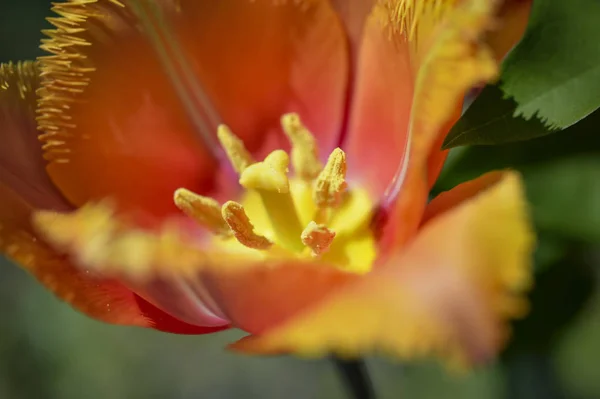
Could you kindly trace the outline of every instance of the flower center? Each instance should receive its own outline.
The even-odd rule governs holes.
[[[323,261],[352,272],[364,273],[369,271],[376,255],[376,243],[370,227],[373,208],[373,203],[366,190],[355,187],[349,188],[346,179],[346,155],[339,147],[333,150],[324,166],[319,161],[316,140],[309,130],[301,122],[297,114],[285,114],[281,120],[283,129],[292,145],[291,155],[280,149],[272,152],[261,162],[254,161],[242,142],[225,126],[219,126],[218,138],[239,177],[239,183],[245,190],[240,202],[229,201],[222,205],[212,198],[204,197],[184,189],[176,190],[174,198],[176,205],[185,213],[214,234],[212,245],[236,252],[258,252],[267,256],[318,257]],[[288,177],[290,160],[294,171],[293,177]]]

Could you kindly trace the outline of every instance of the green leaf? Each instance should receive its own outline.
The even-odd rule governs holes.
[[[517,103],[513,100],[505,97],[501,89],[496,85],[485,87],[472,105],[466,111],[458,122],[452,127],[443,144],[444,149],[465,145],[485,145],[500,144],[531,139],[549,134],[553,131],[548,128],[540,121],[535,118],[527,120],[516,115]]]
[[[442,190],[446,190],[464,181],[472,179],[488,171],[506,168],[513,168],[522,169],[528,165],[547,163],[571,157],[593,155],[600,156],[600,135],[597,130],[600,125],[600,110],[597,110],[587,118],[568,128],[555,134],[531,140],[492,146],[463,147],[452,150],[434,190],[434,194]]]
[[[537,116],[548,126],[554,128],[565,128],[582,119],[600,106],[600,47],[597,39],[600,35],[600,0],[539,0],[533,2],[529,26],[523,39],[503,64],[502,85],[504,92],[518,103],[517,114],[527,119]]]
[[[509,55],[502,65],[501,83],[486,87],[451,130],[442,146],[446,149],[466,145],[494,145],[531,139],[559,131],[576,123],[600,107],[600,47],[596,39],[600,34],[600,26],[597,22],[600,17],[600,0],[538,0],[533,3],[529,25],[523,39]]]

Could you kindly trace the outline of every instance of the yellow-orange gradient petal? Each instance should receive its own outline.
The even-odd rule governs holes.
[[[90,200],[113,196],[122,209],[140,209],[158,217],[177,211],[171,200],[173,190],[182,187],[204,194],[220,190],[225,182],[217,176],[219,169],[215,160],[220,154],[216,138],[217,125],[223,121],[254,150],[285,137],[280,131],[279,118],[284,112],[297,111],[311,130],[322,135],[323,146],[333,146],[339,131],[347,80],[348,54],[341,23],[327,1],[284,2],[235,0],[211,1],[72,0],[55,5],[54,10],[62,16],[51,20],[56,29],[45,32],[49,37],[42,47],[53,55],[40,58],[43,75],[38,121],[44,132],[45,156],[51,161],[48,169],[52,178],[72,203],[81,205]],[[272,132],[280,133],[275,140]]]
[[[424,162],[434,141],[438,138],[439,131],[462,106],[462,102],[465,92],[477,84],[483,83],[495,78],[498,72],[498,66],[491,51],[483,41],[484,36],[493,26],[497,0],[466,0],[457,3],[455,7],[448,9],[427,42],[426,52],[420,49],[420,43],[417,42],[417,70],[414,103],[412,111],[411,132],[414,148],[411,153],[415,161]],[[424,40],[421,36],[415,40]]]
[[[495,23],[491,30],[485,33],[483,41],[490,49],[497,61],[500,62],[507,53],[522,37],[528,22],[532,0],[505,0],[496,14]],[[454,114],[450,116],[444,126],[442,126],[437,135],[437,141],[434,142],[429,155],[428,164],[428,173],[429,187],[433,186],[438,177],[448,153],[447,149],[442,151],[441,147],[445,137],[455,122],[459,119],[462,110],[460,104],[454,108]]]
[[[426,206],[425,211],[421,220],[421,226],[425,225],[427,222],[459,205],[463,202],[475,196],[484,190],[499,182],[504,176],[505,172],[495,171],[483,175],[478,178],[463,183],[450,190],[443,192],[437,196]]]
[[[0,253],[22,266],[57,295],[83,312],[104,321],[121,324],[145,325],[147,321],[140,313],[132,293],[115,282],[93,279],[72,268],[67,261],[41,242],[31,230],[29,220],[31,205],[59,210],[69,209],[46,175],[44,162],[35,124],[35,93],[38,83],[37,65],[31,62],[0,64]]]
[[[35,122],[35,108],[36,92],[39,82],[39,71],[36,63],[28,61],[27,62],[0,64],[0,183],[9,187],[35,206],[59,209],[65,209],[66,204],[47,176]]]
[[[147,325],[147,320],[141,315],[135,302],[133,293],[114,281],[97,278],[87,275],[72,267],[66,259],[56,253],[42,242],[38,238],[32,231],[28,221],[32,210],[16,194],[0,184],[0,251],[32,274],[44,285],[59,297],[86,314],[103,321],[118,324],[128,324],[142,326]]]
[[[295,318],[260,335],[250,336],[233,345],[233,349],[254,353],[292,353],[309,356],[320,356],[332,353],[347,357],[356,357],[375,351],[403,359],[410,359],[426,356],[447,356],[452,364],[461,365],[488,360],[496,354],[507,336],[507,319],[523,315],[527,308],[522,294],[530,285],[530,259],[533,243],[521,181],[517,174],[508,173],[500,182],[428,223],[404,253],[393,256],[386,265],[354,284],[348,285],[331,297]]]
[[[505,0],[502,5],[498,15],[498,28],[490,32],[487,36],[486,41],[492,49],[497,60],[502,60],[507,53],[519,42],[523,35],[527,26],[533,0]]]
[[[230,320],[232,325],[253,333],[258,333],[285,320],[301,310],[331,294],[336,289],[360,278],[358,274],[349,273],[322,262],[283,257],[244,253],[225,253],[204,249],[199,242],[174,225],[165,225],[163,229],[153,232],[137,229],[122,218],[117,218],[112,207],[105,202],[87,205],[74,213],[64,214],[41,212],[36,214],[34,222],[41,235],[56,248],[69,254],[81,268],[119,279],[156,306],[185,321],[196,324],[216,326]]]
[[[423,208],[430,182],[437,173],[446,154],[442,153],[430,157],[431,151],[440,152],[432,147],[441,141],[440,137],[460,114],[464,93],[475,85],[495,78],[498,71],[497,61],[483,40],[486,33],[492,28],[498,1],[490,0],[439,1],[429,2],[416,0],[412,1],[389,2],[386,17],[392,31],[403,36],[411,47],[411,64],[415,74],[414,93],[409,126],[410,144],[406,166],[398,175],[389,192],[398,194],[389,216],[393,221],[387,225],[384,236],[393,237],[393,245],[403,245],[410,237],[420,218],[411,217],[408,222],[403,219],[408,215],[413,215]],[[396,225],[403,225],[402,231],[393,231]],[[428,166],[434,168],[430,173]]]
[[[165,313],[135,294],[115,279],[106,278],[84,269],[76,268],[68,257],[61,255],[45,244],[33,230],[30,224],[32,208],[12,190],[0,183],[0,255],[4,255],[30,273],[43,285],[59,298],[88,316],[107,323],[145,327],[179,334],[200,334],[214,332],[227,327],[200,327],[187,324]]]
[[[250,333],[259,334],[291,318],[300,312],[322,301],[341,288],[362,278],[360,275],[343,271],[332,265],[320,262],[295,261],[290,259],[273,259],[249,268],[236,270],[215,269],[205,275],[207,287],[225,314],[231,319],[233,324]]]

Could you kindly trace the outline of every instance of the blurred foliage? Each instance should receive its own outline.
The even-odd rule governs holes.
[[[381,398],[550,399],[600,399],[600,297],[597,290],[600,261],[600,110],[581,121],[576,121],[597,107],[600,57],[597,44],[599,7],[595,0],[539,0],[527,37],[505,64],[501,86],[486,88],[454,130],[464,134],[451,145],[499,143],[548,134],[541,121],[511,118],[514,114],[539,115],[550,123],[565,126],[577,122],[564,131],[527,141],[490,147],[464,147],[453,150],[434,193],[493,169],[514,167],[523,173],[540,242],[535,256],[537,283],[530,295],[533,307],[528,318],[516,323],[511,344],[497,363],[464,376],[449,375],[434,364],[394,365],[380,359],[367,359]],[[233,332],[197,337],[183,337],[139,329],[108,326],[86,318],[61,303],[17,267],[0,260],[0,315],[0,398],[18,399],[183,398],[294,398],[341,399],[345,395],[332,365],[325,361],[306,361],[289,358],[252,358],[226,353],[222,347],[240,335]],[[35,58],[50,0],[3,0],[0,4],[0,61]],[[542,85],[555,85],[551,96],[539,95]]]
[[[516,168],[522,172],[527,185],[527,193],[532,206],[533,216],[539,230],[567,238],[584,241],[590,244],[600,243],[600,182],[596,176],[600,176],[600,136],[598,131],[600,124],[600,111],[596,111],[588,117],[567,129],[553,135],[522,142],[502,145],[458,148],[453,151],[435,191],[446,190],[463,181],[471,179],[491,170],[507,168]]]

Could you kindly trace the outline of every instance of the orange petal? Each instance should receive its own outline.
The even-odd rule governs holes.
[[[0,183],[9,187],[35,206],[59,209],[66,209],[66,204],[47,176],[35,122],[35,109],[36,91],[39,84],[39,72],[36,62],[28,62],[0,64],[0,144]]]
[[[419,223],[420,213],[424,208],[430,182],[437,174],[445,157],[434,145],[441,141],[441,132],[448,129],[460,113],[464,93],[478,83],[493,79],[497,75],[498,67],[492,53],[483,40],[486,32],[492,27],[497,2],[493,0],[472,0],[429,3],[421,0],[408,3],[389,2],[386,16],[393,32],[408,40],[411,53],[410,61],[415,75],[414,99],[412,104],[409,130],[410,134],[408,160],[399,171],[384,203],[389,205],[390,220],[383,234],[393,241],[392,246],[402,245],[410,239]],[[433,168],[430,172],[428,166]]]
[[[224,313],[231,319],[233,324],[250,333],[259,334],[291,318],[300,312],[320,302],[339,289],[360,279],[359,275],[342,271],[334,266],[316,262],[307,262],[283,260],[272,260],[241,270],[215,269],[205,275],[207,286]]]
[[[79,267],[123,280],[139,294],[160,308],[182,320],[196,325],[217,326],[227,324],[228,319],[235,326],[254,333],[258,333],[290,317],[297,312],[329,295],[333,290],[357,279],[359,275],[345,272],[323,263],[276,256],[265,256],[257,251],[253,255],[242,253],[228,253],[204,250],[200,244],[182,230],[166,225],[162,231],[153,232],[141,230],[130,225],[122,216],[117,218],[110,206],[104,203],[90,204],[71,214],[37,213],[34,219],[37,228],[54,247],[69,254]]]
[[[53,180],[74,204],[81,205],[90,200],[114,196],[123,210],[141,209],[155,216],[164,216],[176,211],[171,199],[173,190],[182,187],[204,194],[222,188],[223,180],[217,176],[217,164],[214,158],[220,154],[216,139],[217,123],[224,122],[254,150],[268,143],[285,139],[279,128],[279,118],[284,112],[297,111],[312,131],[322,136],[321,144],[332,147],[339,132],[347,81],[347,51],[341,24],[327,1],[291,2],[275,6],[271,1],[224,0],[217,2],[191,0],[154,2],[128,0],[123,7],[116,2],[71,2],[57,4],[54,9],[62,16],[51,20],[57,29],[48,32],[44,48],[54,55],[41,58],[43,74],[39,122],[44,131],[45,155],[51,162],[49,170]]]
[[[508,52],[522,37],[528,22],[532,1],[530,0],[505,0],[497,13],[496,20],[497,26],[493,30],[486,33],[484,41],[489,47],[497,61],[501,61]],[[461,115],[462,107],[457,105],[453,114],[448,120],[445,125],[439,131],[437,140],[434,144],[429,155],[427,170],[428,174],[429,187],[433,186],[438,177],[449,151],[441,149],[444,138]]]
[[[506,337],[507,319],[522,315],[526,308],[522,293],[530,284],[530,257],[533,246],[533,238],[528,221],[522,185],[518,174],[506,174],[502,181],[479,195],[430,222],[403,253],[392,258],[386,265],[336,293],[293,319],[259,335],[251,336],[233,345],[234,350],[256,353],[293,353],[305,356],[320,356],[332,353],[346,357],[358,357],[373,350],[404,359],[435,355],[449,358],[452,364],[459,365],[488,360],[495,355]]]
[[[427,175],[428,187],[431,189],[435,184],[441,172],[450,150],[442,150],[442,146],[447,133],[458,119],[459,119],[462,113],[462,107],[457,106],[454,113],[447,122],[444,127],[442,127],[435,142],[433,143],[432,148],[427,160]]]
[[[421,223],[421,227],[434,218],[446,212],[477,195],[482,191],[496,184],[505,177],[505,172],[494,171],[483,175],[478,178],[461,184],[448,191],[443,192],[433,199],[426,207]]]
[[[133,227],[114,214],[114,208],[107,203],[87,204],[74,212],[66,213],[39,211],[33,215],[33,224],[44,240],[61,253],[67,254],[78,270],[103,276],[123,282],[137,294],[176,318],[190,324],[213,328],[221,328],[229,324],[202,304],[194,292],[194,288],[182,281],[175,280],[170,284],[164,284],[153,279],[153,273],[173,275],[178,271],[182,273],[182,268],[204,263],[204,255],[193,246],[186,246],[175,236],[168,231],[161,235]]]
[[[43,242],[33,231],[29,223],[31,211],[31,207],[4,185],[0,184],[0,252],[32,274],[37,280],[61,299],[88,316],[107,323],[145,327],[180,334],[203,334],[223,329],[193,326],[176,319],[160,310],[135,294],[116,280],[102,277],[88,271],[76,268],[66,257],[58,254]]]
[[[380,6],[376,6],[366,22],[356,73],[357,77],[350,117],[347,141],[344,145],[348,160],[348,173],[349,177],[368,187],[375,197],[381,196],[403,162],[407,146],[409,119],[414,85],[410,62],[409,48],[406,42],[390,37],[390,31],[383,26],[382,15],[386,11]]]
[[[368,21],[358,70],[359,76],[346,150],[349,161],[349,175],[374,189],[376,195],[385,194],[382,201],[382,235],[381,247],[384,252],[392,245],[401,245],[412,237],[418,225],[430,186],[437,177],[447,154],[438,149],[445,133],[460,115],[464,93],[477,83],[493,78],[497,71],[496,62],[481,39],[492,23],[494,0],[473,0],[430,3],[420,0],[409,2],[382,2],[375,8]]]
[[[178,334],[204,334],[221,330],[227,327],[200,327],[185,323],[162,311],[132,292],[117,280],[103,277],[75,267],[71,261],[64,256],[57,253],[48,246],[35,234],[30,225],[31,207],[6,186],[0,183],[0,254],[4,255],[29,272],[42,284],[58,297],[83,313],[93,318],[107,323],[145,327]]]
[[[467,0],[458,3],[453,7],[448,6],[441,13],[440,20],[434,30],[427,27],[420,29],[420,23],[416,21],[418,33],[430,33],[425,37],[419,36],[415,41],[416,81],[415,94],[412,113],[411,133],[414,139],[412,154],[415,162],[424,162],[440,131],[451,118],[459,115],[464,93],[475,85],[496,78],[498,71],[498,66],[490,50],[483,41],[484,34],[493,26],[493,17],[496,9],[494,0]],[[436,18],[431,15],[421,17],[428,21]],[[431,14],[436,11],[432,7]]]
[[[486,41],[491,48],[497,60],[502,60],[507,53],[516,45],[523,35],[527,26],[533,0],[505,0],[502,5],[498,14],[498,21],[499,27],[488,34]]]
[[[353,49],[352,54],[356,56],[355,51],[358,50],[358,46],[361,40],[364,25],[368,16],[375,4],[375,0],[332,0],[333,5],[337,12],[343,20],[348,37]]]

